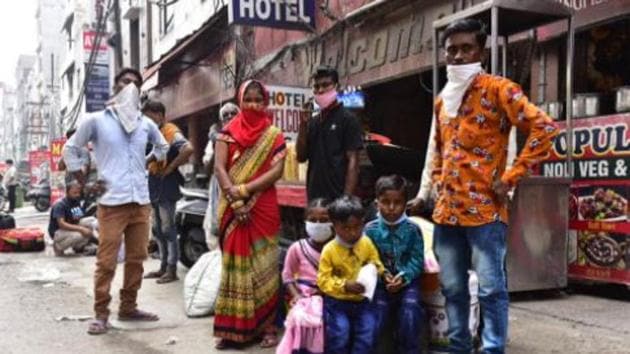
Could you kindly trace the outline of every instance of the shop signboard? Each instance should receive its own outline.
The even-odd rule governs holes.
[[[561,133],[555,141],[550,156],[540,167],[540,173],[547,177],[561,177],[566,175],[569,168],[573,168],[574,176],[569,203],[570,226],[569,243],[569,276],[579,279],[586,279],[620,283],[630,285],[630,222],[628,218],[628,199],[630,199],[630,180],[627,175],[630,164],[630,114],[617,115],[575,120],[573,130],[574,152],[574,163],[569,167],[565,161],[566,153],[566,131],[564,122],[559,122]]]
[[[65,137],[61,137],[52,140],[51,145],[50,161],[51,181],[51,206],[59,199],[63,198],[65,190],[65,185],[64,181],[65,173],[64,171],[60,171],[58,167],[62,157],[63,146],[64,146],[66,141]]]
[[[305,30],[312,31],[315,27],[315,0],[231,0],[228,7],[229,23],[250,26],[259,26],[291,30]]]
[[[302,107],[313,97],[312,90],[308,88],[280,86],[268,86],[270,94],[270,103],[269,110],[273,118],[273,123],[283,131],[285,138],[288,142],[296,142],[301,116],[310,114]]]
[[[100,35],[95,31],[83,31],[83,45],[84,59],[85,63],[88,63],[93,51],[94,55],[93,59],[95,64],[100,65],[109,65],[109,49],[107,43],[107,33]]]
[[[109,98],[110,87],[109,82],[109,67],[106,65],[93,65],[89,71],[85,92],[86,106],[86,112],[93,112],[105,109],[105,105]]]
[[[85,67],[85,71],[87,74],[87,79],[85,89],[85,96],[86,112],[93,112],[105,109],[105,104],[109,98],[110,87],[109,80],[109,51],[106,40],[107,34],[103,33],[100,37],[97,31],[83,31],[83,43]]]
[[[44,179],[48,177],[49,173],[50,159],[50,151],[46,150],[38,150],[34,151],[29,151],[29,159],[30,179],[31,185],[35,185]]]

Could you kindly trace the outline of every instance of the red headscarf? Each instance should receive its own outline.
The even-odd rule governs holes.
[[[261,136],[271,124],[272,120],[271,116],[267,111],[270,97],[267,88],[261,82],[254,80],[249,80],[242,84],[239,90],[238,100],[241,111],[236,117],[229,122],[224,131],[234,139],[241,146],[247,148],[255,144]],[[262,88],[264,101],[264,110],[259,110],[245,109],[243,103],[244,96],[247,88],[254,83],[258,83]]]

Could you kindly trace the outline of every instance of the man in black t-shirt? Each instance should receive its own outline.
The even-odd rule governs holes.
[[[358,118],[348,111],[337,99],[337,92],[339,87],[338,74],[336,70],[329,66],[320,66],[312,76],[314,99],[322,111],[314,117],[302,116],[297,141],[297,160],[302,163],[308,161],[307,186],[308,201],[317,198],[333,200],[345,194],[350,195],[354,194],[358,181],[359,168],[358,153],[363,148],[362,129]]]
[[[51,210],[48,232],[53,241],[53,248],[56,256],[63,256],[67,249],[72,248],[75,253],[86,252],[86,247],[95,237],[96,219],[92,217],[84,217],[84,212],[80,205],[81,199],[81,186],[75,179],[66,184],[66,197],[55,203]]]

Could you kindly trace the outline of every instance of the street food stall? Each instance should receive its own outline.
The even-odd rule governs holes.
[[[551,86],[539,99],[547,108],[551,115],[561,118],[561,111],[571,111],[570,115],[573,120],[558,120],[561,132],[553,147],[550,157],[540,166],[540,176],[555,177],[571,174],[573,178],[569,198],[568,276],[572,281],[602,282],[615,283],[630,286],[630,223],[628,219],[628,199],[630,195],[630,180],[628,176],[630,149],[630,88],[630,54],[627,43],[630,33],[630,10],[627,6],[619,11],[609,11],[609,16],[576,30],[574,67],[579,74],[574,77],[575,95],[570,105],[557,103],[555,98],[554,75],[550,77],[547,84]],[[544,39],[541,55],[547,57],[546,62],[540,61],[541,72],[552,70],[556,63],[552,47],[557,45],[557,39],[550,35],[553,29],[541,28],[538,36]],[[567,154],[573,157],[573,164],[565,163]],[[610,6],[622,6],[622,2],[610,2]],[[570,149],[566,143],[570,139],[573,143]]]
[[[567,201],[571,174],[553,177],[532,177],[524,179],[518,186],[510,207],[507,266],[510,291],[524,291],[567,287],[567,259],[568,215]],[[573,30],[574,24],[572,11],[558,2],[546,1],[537,1],[534,7],[531,1],[513,0],[490,0],[438,20],[433,23],[433,42],[437,44],[441,32],[452,22],[466,18],[475,18],[489,25],[490,61],[486,67],[491,73],[507,76],[508,48],[512,40],[523,38],[523,34],[547,24],[561,21],[567,23],[566,50],[566,102],[572,102],[573,45],[574,41]],[[433,52],[433,88],[439,87],[440,51]],[[572,129],[571,108],[568,104],[566,125],[568,130]],[[569,152],[573,143],[570,137],[566,142]],[[571,165],[572,154],[567,154],[565,160]],[[438,96],[438,90],[433,90],[434,98]],[[514,138],[509,144],[517,144]]]

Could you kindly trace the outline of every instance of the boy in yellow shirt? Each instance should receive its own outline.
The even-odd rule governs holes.
[[[375,265],[379,275],[383,274],[384,268],[379,258],[378,252],[371,240],[363,235],[365,212],[359,199],[355,197],[344,196],[333,202],[328,208],[329,215],[336,233],[335,239],[327,244],[322,251],[319,267],[317,285],[324,295],[325,353],[330,354],[362,354],[369,353],[373,350],[376,320],[376,314],[370,301],[362,295],[365,290],[364,286],[356,281],[359,272],[362,267],[371,263]]]

